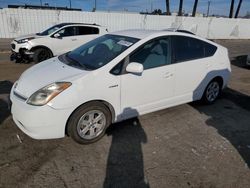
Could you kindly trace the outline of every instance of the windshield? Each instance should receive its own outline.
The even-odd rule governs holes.
[[[139,40],[139,39],[123,36],[113,35],[107,34],[91,41],[68,53],[66,55],[67,60],[68,58],[68,62],[67,64],[71,65],[72,61],[74,66],[78,66],[78,67],[90,70],[94,70],[99,68],[107,64],[108,63]]]
[[[62,27],[64,26],[62,25],[57,25],[53,26],[42,32],[41,33],[37,33],[37,35],[42,36],[44,36],[49,35]]]

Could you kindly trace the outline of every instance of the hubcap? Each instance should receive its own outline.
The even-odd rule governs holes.
[[[105,127],[106,123],[106,118],[103,112],[99,110],[93,110],[86,112],[79,120],[77,126],[77,131],[78,135],[84,139],[89,139],[87,140],[93,139],[99,136],[103,131]]]
[[[206,95],[207,100],[210,102],[212,102],[218,97],[220,89],[219,84],[216,82],[211,82],[207,88]]]

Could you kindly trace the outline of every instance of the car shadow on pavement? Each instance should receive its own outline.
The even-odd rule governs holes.
[[[144,173],[144,166],[143,159],[142,144],[147,142],[147,137],[137,117],[119,123],[113,124],[108,128],[106,132],[108,136],[112,136],[112,141],[109,152],[107,163],[106,171],[106,175],[103,187],[105,188],[109,188],[113,187],[118,188],[125,188],[129,187],[134,188],[149,188],[149,185],[145,178]]]
[[[244,94],[230,88],[226,88],[222,94],[222,97],[227,99],[231,101],[238,106],[250,112],[250,96]],[[250,125],[249,123],[249,127],[250,129]]]
[[[8,103],[5,101],[1,99],[0,100],[0,124],[1,126],[2,122],[4,122],[5,119],[10,115],[10,111],[8,109]]]
[[[226,88],[222,94],[222,99],[220,99],[213,104],[207,106],[197,102],[190,104],[201,113],[209,116],[209,119],[205,121],[207,125],[216,128],[219,134],[223,137],[227,139],[237,150],[250,169],[250,117],[246,114],[245,109],[249,114],[250,110],[250,96],[241,93],[230,88]]]
[[[8,96],[10,92],[13,85],[13,83],[9,81],[0,81],[0,125],[10,114],[8,102]]]
[[[232,59],[234,60],[231,60],[231,64],[238,67],[246,69],[250,69],[250,66],[247,66],[246,61],[247,63],[247,55],[240,55],[242,56],[237,56]]]
[[[0,81],[0,94],[9,94],[13,85],[14,84],[10,81],[6,80],[2,81]]]

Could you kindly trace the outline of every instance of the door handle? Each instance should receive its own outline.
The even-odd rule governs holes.
[[[211,66],[210,62],[209,64],[208,62],[206,65],[207,68],[210,68]]]
[[[168,72],[164,74],[164,78],[169,78],[173,76],[173,73]]]
[[[78,39],[71,39],[72,41],[76,41]]]

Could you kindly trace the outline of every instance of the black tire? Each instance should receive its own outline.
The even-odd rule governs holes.
[[[38,63],[50,58],[53,56],[51,52],[47,49],[43,48],[39,48],[34,51],[33,60],[35,63]]]
[[[70,137],[77,142],[81,144],[88,144],[93,143],[97,141],[103,137],[107,128],[111,123],[111,114],[109,110],[103,103],[99,102],[92,102],[81,106],[72,114],[68,122],[67,127],[67,132]],[[80,124],[80,120],[83,118],[87,118],[87,114],[92,112],[96,112],[99,115],[97,112],[102,112],[104,117],[105,115],[105,123],[103,123],[102,128],[95,137],[91,138],[86,138],[86,137],[90,136],[90,130],[95,122],[89,119],[85,120],[84,119],[82,120],[86,122],[90,121],[88,126]],[[80,135],[79,131],[83,131],[87,130],[88,128],[88,130],[84,136],[80,136]],[[84,126],[83,128],[80,126]],[[94,116],[95,118],[95,113]],[[78,130],[81,129],[83,130]]]
[[[17,58],[19,59],[16,59],[15,63],[16,63],[20,64],[24,62],[21,58]]]
[[[216,79],[212,79],[214,80],[210,81],[205,90],[203,94],[203,95],[202,99],[203,103],[208,104],[212,104],[217,100],[221,93],[221,87],[222,87],[220,82]]]

